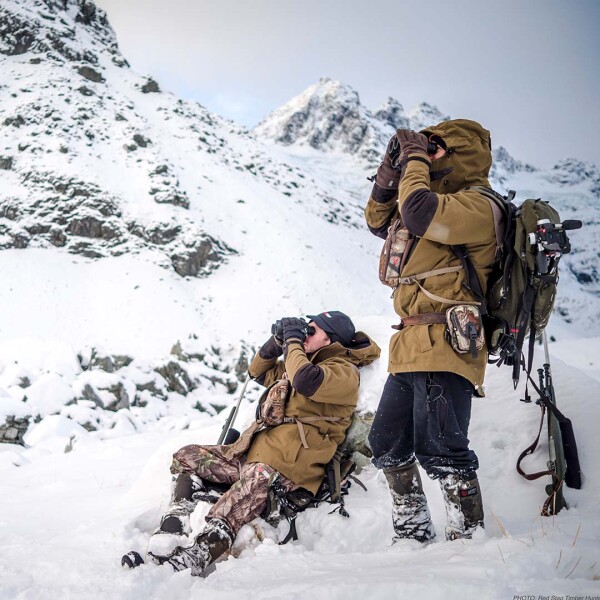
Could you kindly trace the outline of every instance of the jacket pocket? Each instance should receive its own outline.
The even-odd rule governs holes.
[[[417,328],[417,333],[419,345],[419,351],[422,353],[426,352],[432,349],[432,344],[429,331],[431,327],[428,325],[418,325],[413,327]]]

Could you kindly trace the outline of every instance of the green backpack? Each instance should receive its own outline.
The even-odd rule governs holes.
[[[550,318],[555,301],[558,282],[558,265],[560,257],[572,250],[565,230],[581,228],[581,221],[561,221],[557,211],[545,201],[529,199],[517,207],[513,202],[516,193],[511,190],[507,196],[502,196],[489,188],[473,187],[487,199],[493,211],[497,245],[496,257],[488,283],[487,293],[484,297],[478,277],[465,246],[453,246],[454,253],[461,259],[467,278],[467,285],[481,304],[488,351],[490,355],[489,362],[500,366],[504,364],[513,367],[513,382],[516,389],[521,368],[530,374],[535,340],[543,332]],[[529,349],[527,362],[523,354],[523,343],[529,333]]]

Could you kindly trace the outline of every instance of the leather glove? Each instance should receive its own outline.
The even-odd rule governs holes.
[[[400,145],[395,134],[389,141],[383,161],[380,165],[375,176],[373,190],[371,195],[376,202],[383,203],[388,202],[396,195],[401,175],[400,169],[394,166],[398,161],[400,150]]]
[[[400,151],[398,161],[398,165],[402,170],[407,163],[409,155],[414,154],[422,154],[430,162],[427,151],[428,138],[424,135],[407,129],[398,129],[396,135],[400,144]]]
[[[291,317],[292,318],[285,318],[281,319],[283,327],[283,337],[285,343],[293,339],[297,339],[302,343],[306,338],[308,330],[308,324],[303,319]]]

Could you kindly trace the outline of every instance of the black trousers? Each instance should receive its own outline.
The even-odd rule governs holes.
[[[472,384],[460,375],[447,372],[414,372],[389,375],[384,388],[369,436],[369,442],[373,451],[373,464],[378,468],[391,468],[409,464],[416,459],[431,478],[437,479],[451,473],[458,474],[468,479],[474,477],[479,465],[476,454],[469,448],[468,430],[471,411],[471,401],[474,391]]]

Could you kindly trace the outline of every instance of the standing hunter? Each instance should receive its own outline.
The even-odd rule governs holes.
[[[468,433],[472,395],[482,397],[487,355],[477,296],[467,286],[461,253],[468,252],[484,295],[496,252],[494,221],[490,202],[478,192],[477,187],[490,188],[488,176],[492,161],[490,133],[479,124],[469,120],[450,120],[419,132],[400,129],[392,138],[374,180],[374,186],[364,214],[371,233],[387,240],[385,245],[393,250],[381,260],[380,276],[383,282],[395,288],[393,294],[394,309],[402,320],[390,342],[388,375],[369,437],[375,466],[384,470],[393,498],[394,541],[406,538],[426,542],[435,536],[416,461],[430,477],[440,482],[446,508],[446,539],[470,538],[477,527],[484,527],[484,514],[477,472],[479,466],[476,454],[469,447]]]
[[[226,490],[208,512],[206,528],[187,546],[179,546],[167,554],[147,553],[154,563],[169,565],[176,571],[191,568],[191,575],[202,575],[213,562],[230,549],[241,527],[262,514],[267,505],[269,487],[276,477],[282,489],[288,492],[302,487],[315,495],[325,475],[325,468],[345,436],[358,400],[359,369],[379,358],[380,349],[366,334],[356,331],[350,318],[340,311],[327,311],[310,317],[310,322],[297,318],[284,318],[274,324],[275,333],[259,350],[248,368],[250,377],[270,389],[262,397],[256,420],[233,445],[188,445],[174,453],[171,468],[174,479],[171,505],[161,520],[158,533],[190,534],[190,516],[198,502],[206,497],[207,484],[221,484]],[[123,565],[132,568],[144,563],[139,554],[133,552],[123,558]]]

